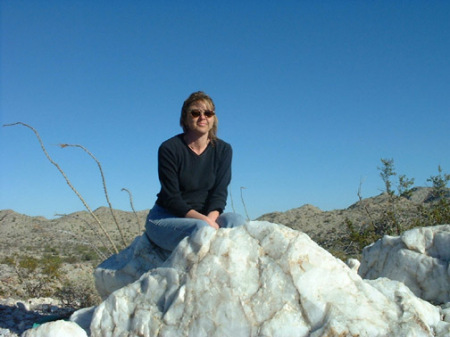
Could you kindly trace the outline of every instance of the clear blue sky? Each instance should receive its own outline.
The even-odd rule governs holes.
[[[415,178],[416,185],[425,186],[428,176],[437,174],[438,164],[450,174],[450,1],[126,1],[2,0],[1,8],[1,123],[25,122],[38,130],[49,152],[93,209],[106,204],[96,163],[78,148],[58,148],[59,143],[81,144],[91,151],[102,164],[113,208],[130,210],[128,195],[120,189],[125,187],[133,193],[135,208],[141,210],[152,207],[159,189],[156,154],[160,142],[182,131],[178,123],[182,102],[193,91],[204,90],[215,100],[219,122],[219,137],[233,145],[233,178],[230,189],[236,211],[245,214],[240,197],[241,186],[250,218],[311,203],[324,210],[346,208],[358,200],[357,191],[361,180],[363,197],[376,196],[384,186],[379,174],[380,158],[394,158],[397,172]],[[33,133],[24,126],[1,127],[1,188],[0,209],[11,209],[25,214],[52,217],[57,213],[69,213],[85,209],[55,167],[45,157]]]

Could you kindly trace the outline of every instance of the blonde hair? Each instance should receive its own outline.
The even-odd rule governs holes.
[[[184,102],[181,111],[180,121],[180,125],[183,129],[185,134],[189,130],[187,121],[188,117],[188,111],[191,104],[198,101],[203,101],[207,105],[208,105],[211,110],[215,112],[215,106],[213,101],[211,97],[210,97],[205,93],[201,91],[198,91],[191,94]],[[217,141],[217,134],[218,120],[216,115],[214,115],[214,122],[213,126],[209,132],[208,137],[213,144],[216,139]]]

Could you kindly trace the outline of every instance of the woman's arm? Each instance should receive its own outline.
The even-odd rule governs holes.
[[[216,180],[213,188],[210,192],[208,199],[207,212],[209,214],[214,211],[216,211],[220,214],[224,210],[228,193],[227,189],[231,179],[232,150],[231,146],[225,142],[220,154],[220,158],[217,169],[216,176]]]
[[[216,219],[214,219],[208,216],[206,216],[192,209],[186,213],[185,217],[189,218],[193,218],[202,220],[206,222],[210,226],[216,229],[219,229],[219,225],[216,223]]]
[[[210,213],[206,216],[209,218],[214,221],[218,220],[217,219],[220,215],[219,211],[215,210],[215,211],[208,212]]]
[[[158,150],[158,172],[161,185],[161,190],[158,197],[165,202],[162,206],[175,215],[183,218],[191,208],[183,199],[179,188],[178,165],[179,158],[173,145],[167,146],[167,143],[163,143]]]

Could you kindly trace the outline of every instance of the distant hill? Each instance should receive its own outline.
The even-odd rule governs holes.
[[[41,216],[35,217],[17,213],[12,210],[0,210],[0,256],[10,256],[14,254],[34,254],[41,255],[45,253],[59,254],[66,257],[83,251],[82,247],[90,247],[94,245],[98,247],[106,246],[111,250],[111,246],[95,220],[86,210],[66,215],[56,219],[47,219]],[[148,210],[136,213],[114,210],[114,214],[128,244],[143,230]],[[124,248],[120,233],[108,207],[100,207],[93,212],[118,248]]]
[[[92,216],[86,211],[75,212],[56,219],[47,219],[41,216],[35,217],[20,214],[11,210],[0,210],[0,296],[29,296],[24,283],[18,279],[17,264],[20,259],[57,257],[63,262],[63,274],[71,279],[92,280],[92,269],[105,258],[113,253],[112,247]],[[256,219],[285,225],[304,232],[320,245],[342,259],[349,254],[360,253],[353,243],[348,241],[347,223],[351,222],[357,228],[369,222],[371,218],[379,218],[390,209],[389,198],[385,193],[380,195],[362,200],[345,209],[328,211],[323,211],[312,205],[306,205],[283,212],[275,212],[266,214]],[[125,245],[109,208],[101,207],[93,212],[120,251],[130,244],[143,231],[148,210],[141,211],[136,213],[118,210],[114,210],[114,215],[122,229],[126,241]],[[411,219],[418,215],[418,207],[426,207],[434,201],[430,188],[416,188],[409,199],[400,198],[396,201],[395,212],[402,219]],[[38,276],[33,273],[28,275],[31,281]],[[446,198],[450,198],[450,189],[448,192]],[[351,244],[353,252],[348,250]],[[82,281],[84,285],[88,281]]]
[[[311,205],[304,205],[298,208],[292,209],[285,212],[274,212],[263,215],[257,219],[285,225],[294,229],[302,231],[309,235],[312,239],[327,249],[333,248],[334,242],[347,232],[347,227],[346,222],[350,221],[357,226],[369,223],[373,219],[379,218],[389,210],[389,196],[385,193],[377,196],[363,199],[345,209],[328,211],[323,211],[316,207]],[[415,187],[410,198],[399,198],[396,202],[396,207],[395,212],[402,218],[411,218],[417,215],[419,206],[426,206],[437,200],[432,193],[432,188],[426,187]],[[450,199],[450,189],[447,189],[446,199]]]
[[[0,257],[9,256],[16,254],[35,254],[40,256],[46,253],[58,254],[65,257],[73,256],[78,259],[80,254],[87,254],[92,246],[109,248],[101,248],[107,253],[111,246],[91,215],[86,211],[75,212],[56,219],[47,219],[43,217],[33,217],[17,213],[12,210],[0,210]],[[305,232],[314,240],[326,248],[331,247],[334,241],[346,232],[346,219],[356,224],[366,223],[370,220],[368,212],[373,216],[378,216],[384,213],[388,206],[388,197],[385,193],[380,195],[362,200],[344,209],[328,211],[323,211],[312,205],[306,205],[283,212],[274,212],[263,215],[257,219],[285,225],[294,229]],[[145,220],[148,210],[140,211],[136,213],[118,210],[114,210],[115,216],[122,229],[127,244],[130,244],[135,237],[141,234],[145,224]],[[403,214],[413,216],[419,205],[425,205],[433,200],[431,193],[431,188],[419,187],[414,189],[412,195],[409,199],[401,198],[398,203],[397,211]],[[125,247],[122,240],[109,208],[101,207],[93,212],[109,234],[119,250]],[[450,191],[446,197],[450,198]]]

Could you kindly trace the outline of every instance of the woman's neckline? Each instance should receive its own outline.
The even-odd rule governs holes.
[[[198,146],[196,146],[196,142],[189,142],[187,141],[187,137],[184,133],[181,137],[184,143],[192,153],[198,156],[200,156],[206,152],[206,151],[209,147],[211,143],[210,139],[208,138],[206,142],[206,144],[201,144]]]

